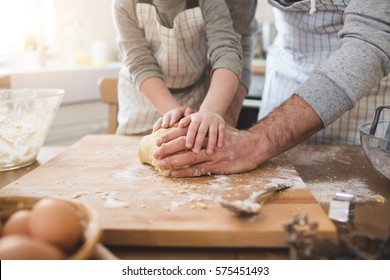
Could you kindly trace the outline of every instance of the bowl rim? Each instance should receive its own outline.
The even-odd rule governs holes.
[[[30,91],[32,91],[40,93],[45,93],[45,95],[39,95],[29,96],[27,95],[22,97],[14,98],[0,99],[0,102],[8,102],[18,100],[24,100],[41,99],[51,97],[57,97],[55,96],[61,97],[65,94],[65,90],[64,89],[56,88],[11,88],[9,89],[0,89],[0,96],[5,93],[13,92],[18,93],[24,93]]]
[[[390,143],[390,139],[385,138],[383,137],[379,137],[375,135],[370,134],[369,131],[372,125],[372,123],[366,123],[362,125],[359,130],[361,134],[366,135],[379,140],[389,141]],[[379,121],[378,124],[389,123],[390,123],[390,121],[386,120],[382,121]],[[365,129],[368,129],[368,131],[363,130]]]
[[[389,180],[390,180],[390,179],[389,175],[384,173],[380,168],[378,168],[376,163],[373,160],[370,155],[370,151],[371,149],[369,146],[369,141],[370,143],[373,139],[379,143],[387,145],[389,142],[390,144],[390,139],[385,138],[376,136],[369,133],[372,123],[368,123],[361,126],[360,131],[361,145],[363,152],[371,165],[375,170],[377,172]],[[378,124],[380,123],[388,125],[389,121],[379,121]],[[363,141],[365,137],[366,141]]]

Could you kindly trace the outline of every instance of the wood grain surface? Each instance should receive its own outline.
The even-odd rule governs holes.
[[[71,198],[91,205],[98,211],[104,232],[103,243],[110,245],[121,245],[171,247],[255,248],[272,247],[276,248],[287,247],[284,225],[292,220],[293,216],[303,211],[307,213],[311,221],[319,223],[318,233],[330,238],[336,238],[336,229],[324,211],[314,198],[285,156],[276,158],[253,171],[241,174],[179,179],[161,177],[150,166],[139,163],[136,152],[140,137],[131,137],[112,135],[88,135],[45,164],[38,167],[31,172],[1,189],[0,196],[14,195],[43,196],[55,196]],[[283,182],[292,182],[294,187],[285,191],[268,195],[262,199],[264,203],[261,209],[261,214],[253,218],[240,218],[222,208],[217,201],[221,198],[233,200],[244,199],[254,192],[269,184],[277,184]]]

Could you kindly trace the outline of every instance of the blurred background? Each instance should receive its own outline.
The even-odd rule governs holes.
[[[107,106],[101,103],[96,80],[104,76],[116,76],[120,66],[117,48],[115,42],[115,31],[112,18],[111,7],[112,0],[0,0],[0,76],[7,76],[10,88],[45,88],[52,87],[65,89],[65,96],[47,139],[47,145],[70,145],[86,134],[95,133],[104,133],[107,128]],[[258,36],[256,52],[255,66],[263,67],[266,50],[275,35],[272,11],[266,0],[259,0],[256,17],[261,26]],[[259,71],[255,76],[251,94],[255,99],[247,101],[246,107],[259,107],[258,96],[262,94],[263,72]],[[0,87],[6,87],[0,81]]]
[[[81,1],[71,0],[0,0],[0,33],[2,38],[0,48],[0,62],[2,66],[28,66],[64,64],[101,64],[116,60],[115,34],[111,16],[111,0],[85,0]]]

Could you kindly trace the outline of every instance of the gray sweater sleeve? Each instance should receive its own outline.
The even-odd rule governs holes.
[[[143,81],[150,77],[157,77],[164,78],[159,66],[152,53],[144,36],[143,31],[138,26],[137,18],[135,10],[135,0],[114,0],[112,9],[114,21],[117,33],[117,43],[122,59],[123,64],[138,89]],[[240,42],[240,36],[234,31],[228,8],[223,0],[215,0],[211,1],[201,0],[199,2],[205,22],[205,27],[208,46],[208,55],[212,69],[221,68],[228,68],[240,77],[242,72],[242,50]],[[180,0],[173,0],[181,5],[176,5],[178,12],[182,9],[184,1]],[[166,12],[162,12],[159,16],[173,16],[178,13]],[[164,18],[162,22],[171,22],[173,19]],[[164,9],[164,5],[156,8]]]
[[[241,78],[243,64],[242,61],[242,49],[240,41],[240,35],[234,31],[233,24],[228,8],[224,0],[200,0],[199,2],[205,22],[205,29],[208,47],[208,57],[211,63],[212,71],[218,68],[226,68],[232,71],[240,78]]]
[[[255,17],[257,2],[256,0],[225,0],[229,8],[235,31],[241,35],[241,43],[243,51],[243,69],[241,77],[241,83],[249,90],[251,82],[252,74],[252,62],[254,55],[254,51],[256,36],[257,31],[258,33],[258,24]]]
[[[333,122],[345,112],[353,108],[363,96],[367,94],[385,76],[389,74],[390,68],[390,0],[351,0],[345,11],[345,20],[343,28],[339,33],[340,39],[338,50],[324,63],[317,68],[311,75],[297,90],[297,94],[303,98],[317,113],[326,127]]]
[[[112,10],[114,23],[117,35],[116,39],[120,55],[121,55],[123,67],[127,70],[134,84],[138,88],[144,80],[150,77],[159,77],[163,80],[163,75],[149,47],[142,30],[138,27],[138,24],[135,7],[136,0],[114,0]]]

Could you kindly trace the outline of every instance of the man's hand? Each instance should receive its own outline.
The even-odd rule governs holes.
[[[225,145],[220,148],[216,148],[214,155],[208,155],[204,148],[197,154],[186,149],[186,140],[187,128],[176,128],[162,136],[157,141],[157,145],[161,147],[154,152],[154,157],[160,159],[158,167],[162,169],[172,169],[170,175],[173,177],[189,177],[213,174],[220,174],[239,173],[252,170],[257,167],[257,163],[254,157],[253,149],[255,142],[252,133],[245,131],[240,131],[229,126],[225,131]],[[205,141],[204,146],[208,143]]]
[[[172,169],[170,175],[174,177],[182,177],[199,176],[209,174],[221,174],[238,173],[252,170],[262,163],[286,151],[318,131],[324,126],[322,121],[313,109],[299,96],[295,94],[282,105],[247,131],[241,131],[228,126],[225,130],[225,140],[224,147],[216,148],[214,155],[207,155],[204,148],[205,142],[199,154],[187,150],[186,143],[187,128],[176,128],[162,136],[156,143],[160,148],[154,152],[154,157],[160,159],[159,168],[163,169]]]

